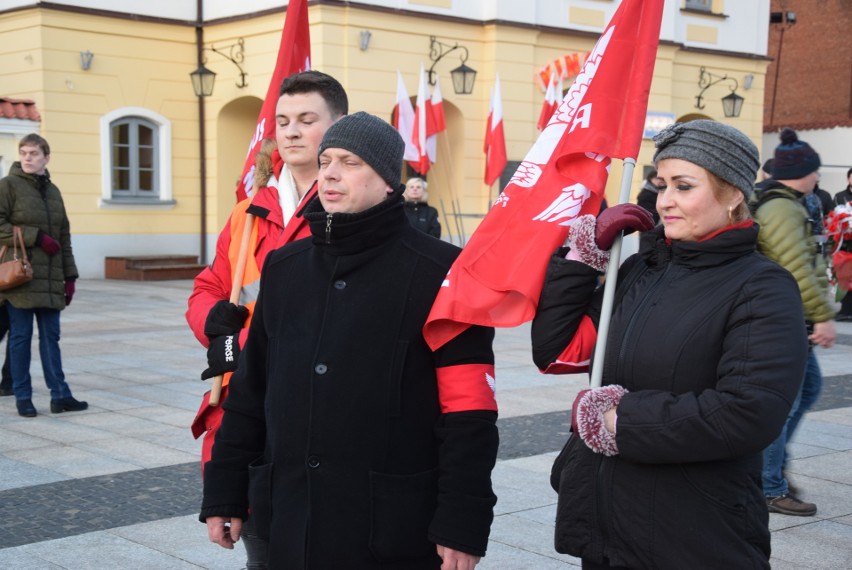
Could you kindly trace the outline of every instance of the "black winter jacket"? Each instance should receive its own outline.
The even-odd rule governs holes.
[[[18,287],[0,292],[0,300],[11,302],[14,307],[21,309],[43,308],[61,310],[65,308],[65,281],[78,279],[78,274],[72,250],[69,222],[60,191],[49,179],[49,173],[39,181],[38,177],[24,172],[19,162],[14,162],[8,176],[0,180],[0,245],[8,245],[11,251],[13,240],[13,226],[21,227],[27,253],[33,268],[33,280]],[[35,243],[40,230],[60,243],[61,249],[55,256],[50,256]],[[11,252],[6,260],[11,259]]]
[[[422,327],[458,248],[420,233],[406,222],[399,193],[387,201],[360,214],[325,214],[317,200],[306,208],[314,238],[295,242],[271,253],[264,264],[258,300],[238,371],[230,383],[223,421],[205,471],[202,521],[208,516],[245,516],[248,503],[260,534],[270,538],[270,568],[356,568],[437,569],[436,543],[481,556],[485,551],[495,498],[489,477],[497,455],[496,408],[444,412],[437,378],[446,368],[493,370],[492,328],[473,327],[433,354],[422,337]],[[483,374],[477,378],[493,404],[493,392]]]
[[[551,483],[559,494],[556,528],[556,550],[586,559],[634,569],[732,568],[769,569],[770,541],[767,510],[761,483],[762,450],[778,436],[803,378],[808,348],[797,284],[788,272],[754,251],[758,227],[731,229],[703,242],[667,242],[661,226],[642,235],[640,253],[628,259],[622,267],[604,363],[603,385],[618,384],[629,390],[617,407],[616,440],[620,455],[607,457],[592,452],[578,437],[571,437],[554,465]],[[571,340],[584,313],[597,325],[602,289],[595,290],[596,272],[584,265],[554,255],[548,271],[532,333],[537,366],[545,368]]]
[[[834,202],[835,206],[844,205],[852,202],[852,185],[848,185],[847,188],[835,194],[834,198]]]
[[[441,238],[441,226],[438,217],[438,213],[436,209],[430,206],[425,202],[421,202],[405,201],[404,206],[406,214],[412,226],[421,231],[436,238]]]

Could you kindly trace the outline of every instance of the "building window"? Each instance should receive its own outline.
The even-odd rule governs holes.
[[[685,0],[685,8],[698,11],[712,12],[712,0]]]
[[[116,197],[132,197],[152,199],[159,199],[159,190],[156,177],[157,167],[157,126],[148,120],[137,117],[131,117],[115,121],[111,125],[110,147],[111,151],[111,196]]]
[[[171,172],[171,125],[168,119],[147,109],[135,107],[129,107],[116,110],[101,117],[102,192],[100,207],[152,207],[173,206]]]

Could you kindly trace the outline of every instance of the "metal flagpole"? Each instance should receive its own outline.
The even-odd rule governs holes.
[[[602,386],[603,363],[606,350],[607,338],[613,307],[623,240],[623,232],[617,236],[610,251],[610,260],[607,268],[602,305],[597,334],[597,338],[591,376],[591,387],[594,388]],[[619,204],[628,203],[632,182],[632,177],[636,163],[635,158],[624,158],[619,198]]]

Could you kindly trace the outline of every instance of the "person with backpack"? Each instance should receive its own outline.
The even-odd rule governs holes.
[[[801,388],[780,435],[764,452],[763,487],[769,511],[794,516],[811,516],[817,513],[817,505],[798,499],[798,489],[792,489],[784,471],[787,459],[786,444],[792,437],[804,413],[813,406],[819,396],[822,383],[822,376],[813,348],[814,344],[831,348],[836,338],[834,310],[829,301],[826,268],[823,256],[819,254],[812,227],[813,222],[801,199],[813,193],[819,179],[820,158],[810,145],[800,140],[793,129],[784,129],[780,134],[781,144],[775,149],[771,180],[757,189],[751,207],[755,219],[759,225],[758,246],[762,253],[788,270],[797,281],[809,334],[810,346],[807,365]]]

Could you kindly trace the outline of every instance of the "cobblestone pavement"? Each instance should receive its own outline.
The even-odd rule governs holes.
[[[183,322],[185,302],[192,285],[188,280],[156,283],[81,280],[73,305],[62,315],[63,355],[67,377],[76,397],[90,401],[88,412],[49,414],[49,397],[36,359],[33,365],[34,402],[41,412],[35,420],[17,417],[12,397],[0,400],[0,568],[21,569],[238,569],[245,565],[241,546],[229,552],[207,543],[205,529],[196,519],[200,500],[199,445],[187,430],[207,385],[197,380],[205,355]],[[579,560],[553,552],[552,539],[555,496],[548,484],[549,467],[568,434],[566,410],[586,380],[583,376],[553,377],[540,375],[530,363],[528,327],[498,331],[495,343],[501,440],[500,455],[494,477],[498,502],[489,551],[479,569],[539,569],[579,567]],[[814,411],[807,416],[791,449],[794,458],[788,467],[793,480],[820,509],[818,516],[803,518],[771,515],[773,538],[773,569],[852,568],[852,323],[839,323],[839,346],[817,352],[826,379],[824,393]]]

